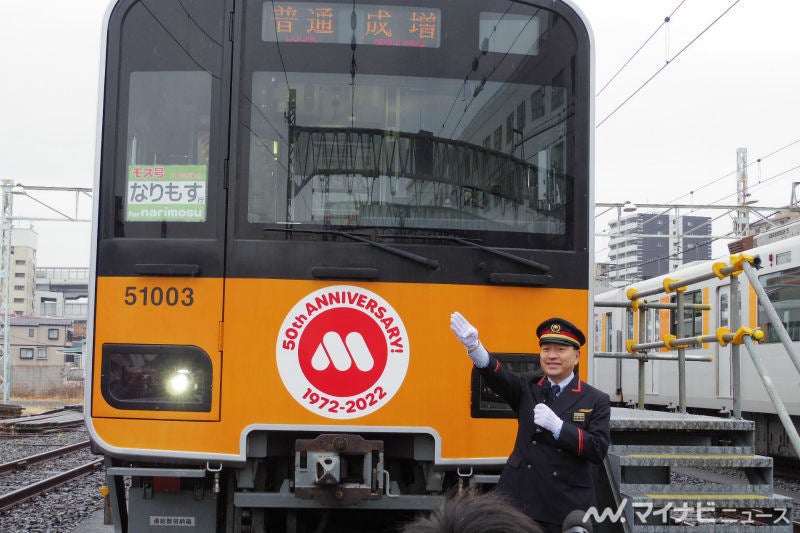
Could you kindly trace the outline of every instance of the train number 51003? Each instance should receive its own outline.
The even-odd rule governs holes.
[[[124,303],[129,306],[139,305],[146,306],[159,306],[163,305],[172,306],[190,306],[194,304],[194,292],[192,288],[188,287],[179,288],[177,287],[143,287],[127,286],[125,292]]]

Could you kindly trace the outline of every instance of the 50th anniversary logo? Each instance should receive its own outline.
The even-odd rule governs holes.
[[[308,410],[329,418],[346,419],[361,417],[382,408],[399,389],[406,375],[409,359],[409,344],[406,330],[401,318],[388,302],[375,293],[359,287],[341,285],[323,288],[304,297],[288,312],[281,326],[276,348],[278,369],[283,382],[292,397]]]

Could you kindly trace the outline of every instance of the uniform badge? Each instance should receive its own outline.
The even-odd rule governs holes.
[[[576,422],[585,422],[585,413],[581,412],[575,412],[573,415],[573,421]]]

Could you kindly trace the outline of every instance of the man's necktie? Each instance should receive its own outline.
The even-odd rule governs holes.
[[[560,386],[558,385],[553,385],[551,389],[551,396],[554,401],[560,393]]]

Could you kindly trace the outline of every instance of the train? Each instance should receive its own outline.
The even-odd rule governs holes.
[[[115,530],[134,532],[186,526],[202,532],[384,531],[463,487],[491,487],[515,442],[515,414],[485,386],[448,328],[450,313],[460,310],[480,330],[481,340],[497,358],[520,370],[536,369],[539,347],[534,328],[558,309],[585,332],[591,324],[593,66],[591,29],[571,1],[391,0],[115,0],[106,12],[94,201],[85,413],[94,451],[104,456]]]
[[[721,266],[747,259],[786,331],[796,351],[800,344],[800,223],[794,222],[734,241],[729,247],[735,254],[708,261],[695,261],[667,274],[595,294],[593,318],[594,353],[628,353],[632,343],[656,343],[674,337],[679,319],[683,322],[683,338],[717,334],[720,329],[738,331],[731,318],[736,299],[732,298],[730,277],[716,274]],[[756,291],[740,270],[734,290],[738,296],[740,325],[754,333],[756,352],[763,362],[766,372],[795,428],[800,427],[800,397],[797,393],[800,375],[776,328],[769,319],[766,306],[759,302]],[[733,416],[735,409],[735,374],[731,362],[735,344],[726,342],[704,342],[685,348],[685,355],[693,360],[686,363],[685,407],[686,412],[718,416]],[[756,422],[756,451],[791,464],[797,464],[797,454],[779,416],[779,409],[772,400],[746,347],[742,344],[739,348],[740,372],[739,416]],[[639,406],[639,362],[630,358],[608,358],[592,357],[591,374],[596,385],[610,393],[617,405]],[[652,359],[644,365],[644,408],[677,411],[680,407],[678,364],[674,361]],[[708,310],[686,308],[682,319],[671,309],[644,308],[634,311],[627,307],[611,307],[602,304],[631,302],[631,297],[664,288],[664,292],[642,299],[651,302],[668,304],[675,301],[675,291],[665,292],[676,280],[699,280],[684,286],[684,301],[709,306]],[[675,356],[675,349],[653,348],[648,353],[669,352]]]

